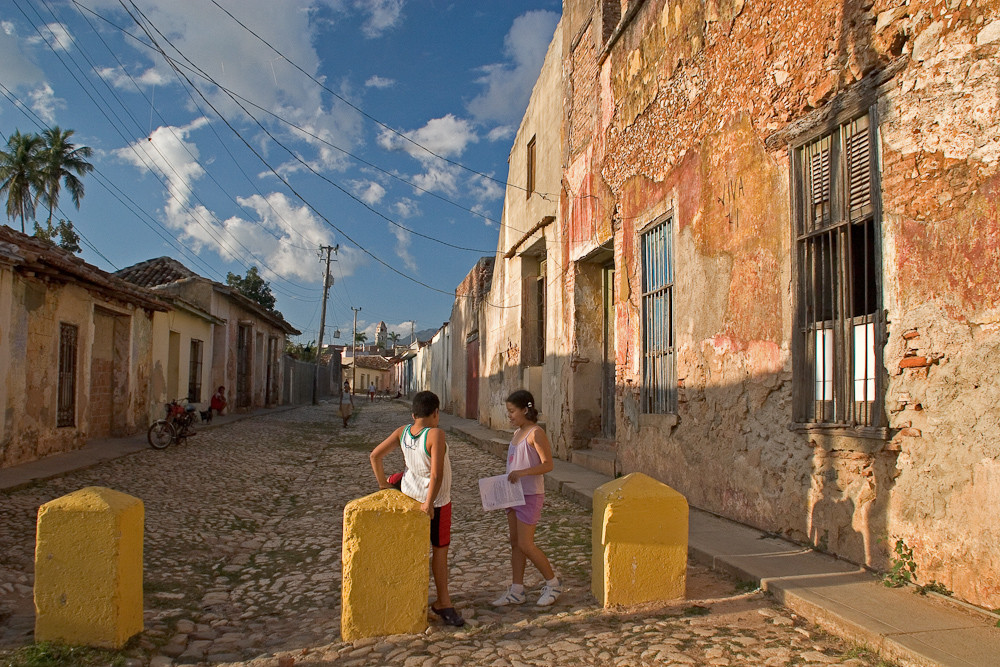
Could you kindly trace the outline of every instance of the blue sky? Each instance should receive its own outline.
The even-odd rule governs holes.
[[[52,125],[75,130],[75,142],[93,147],[96,172],[85,178],[86,193],[79,211],[63,196],[60,208],[86,239],[81,257],[110,272],[162,254],[174,257],[196,272],[218,281],[257,265],[277,298],[277,307],[308,341],[318,337],[322,283],[319,245],[340,245],[330,272],[335,280],[328,303],[326,342],[347,342],[357,306],[359,330],[371,331],[380,320],[405,337],[413,320],[417,331],[438,327],[450,317],[454,290],[479,257],[495,253],[510,146],[558,19],[561,1],[307,0],[9,0],[0,7],[0,131],[37,132]],[[337,327],[343,332],[339,341],[330,338]]]

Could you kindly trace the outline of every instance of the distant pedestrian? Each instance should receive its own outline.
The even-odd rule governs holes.
[[[340,406],[340,414],[343,420],[343,426],[346,430],[348,426],[348,421],[352,414],[353,410],[353,396],[351,390],[349,381],[345,381],[342,392]]]
[[[370,383],[368,389],[368,393],[370,402],[374,402],[376,392],[376,388],[374,383]]]
[[[421,510],[431,516],[431,565],[437,597],[430,607],[431,611],[450,625],[461,627],[466,623],[451,602],[448,587],[448,547],[450,543],[452,507],[450,492],[452,475],[444,431],[439,428],[440,416],[440,399],[432,391],[421,391],[414,396],[412,407],[413,424],[399,427],[370,453],[370,461],[380,489],[395,488],[421,504]],[[406,471],[386,477],[382,459],[397,447],[402,449]]]
[[[512,584],[502,596],[493,602],[494,607],[524,603],[526,598],[523,585],[526,563],[529,559],[545,579],[537,605],[546,606],[552,605],[562,592],[561,584],[547,558],[534,542],[534,535],[544,501],[544,474],[553,469],[551,446],[543,429],[537,425],[538,413],[532,394],[525,390],[517,390],[506,399],[506,407],[510,423],[516,427],[508,450],[506,470],[510,483],[521,482],[526,504],[507,509],[511,550]]]

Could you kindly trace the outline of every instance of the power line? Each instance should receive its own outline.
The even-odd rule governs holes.
[[[19,4],[18,8],[46,44],[50,48],[70,74],[105,116],[129,147],[146,167],[155,174],[156,170],[147,163],[129,139],[121,132],[94,97],[88,93],[82,81],[72,71],[38,26],[34,24]],[[200,215],[192,208],[175,198],[177,202],[183,206],[193,220],[213,238],[218,244],[247,269],[249,265],[232,246],[226,243],[212,227],[210,222],[202,219]],[[211,210],[191,188],[187,186],[184,180],[154,142],[150,142],[154,151],[158,154],[163,161],[185,186],[188,192],[215,220],[222,232],[228,232]],[[96,66],[87,53],[81,46],[80,52],[92,70],[107,88],[110,94],[119,104],[124,111],[127,118],[142,132],[142,128],[130,113],[127,107],[114,90],[99,74]],[[272,269],[230,232],[230,236],[254,261],[279,279],[297,288],[307,290],[312,289],[286,279],[277,272]],[[275,285],[276,290],[294,300],[302,298]],[[52,17],[58,21],[58,17],[47,3],[47,0],[42,0]],[[67,54],[67,58],[84,74],[83,69],[71,55]],[[202,170],[206,172],[225,194],[225,189],[215,180],[211,173],[202,166]],[[187,148],[183,141],[177,139],[196,163],[197,161]],[[45,22],[39,13],[35,10],[36,15],[40,21]],[[170,186],[163,182],[165,188],[170,192]]]
[[[407,274],[397,269],[379,257],[357,242],[321,213],[296,190],[232,125],[180,69],[174,61],[159,44],[143,23],[139,22],[133,13],[125,4],[124,0],[118,1],[130,16],[143,31],[172,68],[189,83],[188,84],[234,133],[244,144],[292,193],[325,222],[362,251],[380,264],[397,274],[432,291],[452,296],[453,292],[434,287]],[[257,119],[250,115],[260,128],[287,151],[287,147],[277,141]],[[170,40],[162,35],[156,28],[154,24],[149,23],[150,27],[160,35],[166,43],[170,44]],[[133,9],[148,22],[148,18],[136,7],[134,2],[130,0]],[[171,48],[177,49],[171,44]]]
[[[251,114],[241,102],[256,109],[295,130],[351,158],[417,190],[479,217],[489,222],[503,226],[505,224],[482,213],[436,193],[375,164],[325,139],[281,115],[258,104],[223,85],[189,59],[168,38],[157,32],[186,63],[177,61],[170,63],[173,68],[180,68],[190,72],[227,95],[248,117],[253,119],[272,140],[281,145],[279,141]],[[417,231],[404,225],[380,212],[342,186],[315,170],[292,151],[288,151],[293,158],[313,174],[324,180],[344,194],[391,224],[417,236],[460,250],[482,253],[490,251],[451,244]],[[174,60],[155,45],[148,43],[91,9],[83,5],[77,0],[73,0],[75,5],[99,18],[143,46],[157,52],[167,60]],[[498,180],[464,166],[463,168],[490,180]],[[148,18],[137,8],[135,9],[149,22]],[[548,198],[546,193],[537,193]]]

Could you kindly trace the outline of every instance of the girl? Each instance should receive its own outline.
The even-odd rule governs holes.
[[[543,429],[537,425],[538,414],[532,394],[525,390],[517,390],[506,399],[506,408],[511,424],[516,427],[508,452],[506,469],[511,483],[521,480],[526,504],[507,509],[511,548],[512,584],[502,596],[492,603],[496,606],[522,604],[525,600],[523,581],[527,559],[531,561],[546,580],[536,605],[545,606],[553,604],[563,590],[545,554],[534,543],[535,528],[539,520],[544,499],[544,484],[543,475],[553,469],[551,446]]]

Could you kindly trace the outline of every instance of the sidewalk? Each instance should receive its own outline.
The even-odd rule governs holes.
[[[903,665],[1000,666],[1000,628],[996,627],[998,617],[945,597],[932,594],[919,596],[912,587],[895,589],[885,587],[865,569],[692,507],[689,518],[689,555],[693,559],[743,580],[754,580],[784,606],[837,635],[870,648]],[[546,490],[563,494],[590,509],[594,490],[612,478],[557,459],[554,470],[546,476]],[[442,427],[462,435],[482,449],[503,458],[508,450],[509,434],[489,429],[477,422],[442,413]]]
[[[0,468],[0,491],[14,490],[36,482],[54,478],[76,470],[86,469],[103,462],[149,449],[145,429],[141,433],[121,438],[92,439],[81,449],[54,455],[8,468]],[[215,416],[211,423],[196,422],[195,427],[196,434],[237,421],[251,417],[279,412],[300,407],[292,405],[258,409],[252,412]]]

